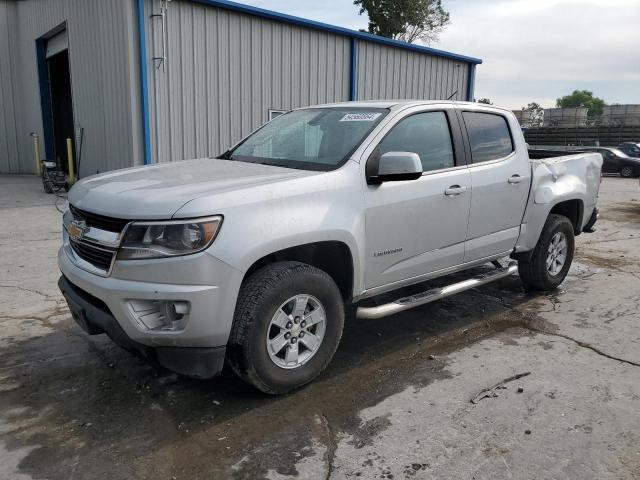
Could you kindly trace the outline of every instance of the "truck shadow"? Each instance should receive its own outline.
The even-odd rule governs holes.
[[[69,320],[47,335],[9,344],[0,350],[3,392],[0,398],[0,417],[6,425],[2,438],[6,449],[24,453],[16,469],[35,478],[67,478],[70,471],[81,472],[79,478],[103,477],[106,468],[113,478],[130,478],[137,475],[167,477],[169,471],[188,478],[205,475],[244,478],[263,478],[270,469],[282,474],[297,475],[295,465],[302,457],[314,455],[314,442],[321,442],[329,452],[339,432],[349,435],[357,448],[385,430],[385,419],[371,424],[360,422],[359,411],[407,388],[418,388],[449,377],[446,353],[508,328],[522,326],[522,318],[511,312],[533,296],[525,294],[516,276],[384,319],[359,321],[351,314],[346,323],[341,345],[327,370],[312,384],[290,395],[275,397],[263,395],[248,387],[225,370],[221,376],[211,381],[190,380],[151,366],[113,345],[106,337],[87,337]],[[399,292],[399,296],[422,290],[422,285]]]

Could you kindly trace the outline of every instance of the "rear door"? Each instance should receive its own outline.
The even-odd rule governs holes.
[[[420,157],[424,173],[420,179],[406,181],[386,182],[379,185],[367,185],[365,192],[366,212],[366,260],[365,283],[367,289],[381,286],[406,282],[431,272],[462,264],[464,256],[464,245],[470,206],[470,175],[465,163],[464,152],[460,128],[455,111],[450,105],[439,109],[426,111],[424,107],[417,107],[408,111],[386,132],[381,132],[380,137],[374,141],[377,145],[368,158],[369,162],[374,161],[375,156],[394,151],[417,153]]]
[[[531,169],[526,147],[515,118],[501,114],[499,110],[466,109],[462,108],[459,112],[466,135],[471,162],[469,166],[472,188],[470,214],[465,247],[465,262],[473,261],[511,251],[514,247],[518,237],[531,182]]]

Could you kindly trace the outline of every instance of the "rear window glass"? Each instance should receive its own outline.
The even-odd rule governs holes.
[[[513,150],[513,145],[509,129],[505,118],[499,115],[479,112],[463,112],[464,122],[468,133],[472,156],[473,163],[482,162],[502,158],[510,154]]]

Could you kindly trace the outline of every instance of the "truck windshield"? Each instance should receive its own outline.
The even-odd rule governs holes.
[[[227,152],[219,158],[300,169],[324,171],[333,170],[344,164],[360,143],[384,117],[388,113],[388,109],[374,108],[310,108],[290,112],[276,118],[248,137],[234,149]]]

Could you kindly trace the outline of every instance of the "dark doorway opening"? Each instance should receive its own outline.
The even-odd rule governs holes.
[[[63,51],[47,58],[47,65],[51,104],[51,113],[53,132],[53,155],[59,169],[68,173],[67,148],[67,141],[68,137],[74,144],[74,122],[68,50]],[[75,157],[75,144],[71,150]],[[74,171],[77,172],[77,168],[74,160]]]

